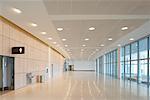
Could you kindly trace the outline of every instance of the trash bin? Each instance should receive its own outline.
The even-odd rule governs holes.
[[[69,70],[70,71],[74,71],[74,65],[69,65],[68,71]]]
[[[39,83],[40,81],[40,76],[38,74],[36,77],[36,82]]]
[[[44,82],[43,81],[43,78],[41,74],[40,76],[40,83]]]
[[[26,80],[27,84],[32,84],[32,78],[35,77],[31,74],[33,73],[28,73],[26,74],[26,78],[27,82]]]

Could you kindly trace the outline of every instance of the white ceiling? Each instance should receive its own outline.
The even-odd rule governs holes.
[[[123,14],[127,15],[129,14],[133,15],[150,14],[149,7],[150,9],[150,1],[148,0],[44,0],[44,2],[48,12],[48,14],[53,15],[64,15],[68,14],[75,15],[85,15],[98,14],[102,15],[119,14]]]
[[[145,20],[137,20],[133,19],[135,20],[92,20],[88,21],[82,20],[57,21],[53,21],[54,25],[57,27],[62,27],[67,30],[65,30],[61,32],[58,32],[61,39],[62,38],[66,38],[67,40],[67,41],[63,43],[68,45],[67,49],[68,48],[71,49],[73,56],[74,59],[79,58],[81,55],[81,49],[85,49],[82,57],[83,59],[87,59],[89,56],[91,54],[97,50],[95,49],[102,49],[104,48],[99,46],[102,44],[103,44],[106,46],[108,46],[114,42],[119,38],[125,35],[133,30],[137,28],[145,22],[147,21]],[[130,29],[127,31],[121,31],[121,27],[125,25],[129,25],[128,26]],[[89,31],[88,28],[92,26],[91,25],[97,28],[93,31]],[[110,37],[113,38],[113,41],[108,41],[109,36]],[[86,38],[88,38],[91,40],[87,41],[83,40]],[[84,44],[87,46],[85,47],[81,46]]]
[[[125,36],[128,33],[134,30],[140,26],[147,22],[150,17],[150,0],[43,0],[45,1],[39,0],[1,0],[3,6],[1,6],[1,15],[2,15],[35,35],[42,40],[48,43],[61,52],[67,56],[67,52],[63,51],[69,49],[72,55],[70,55],[72,59],[88,59],[91,54],[96,51],[97,48],[101,50],[110,45],[116,41],[121,37]],[[15,7],[23,11],[23,13],[19,15],[14,14],[10,9],[11,7]],[[30,22],[34,22],[38,24],[38,28],[33,28],[27,25]],[[121,31],[122,26],[128,26],[129,30],[125,31]],[[55,29],[59,27],[65,28],[60,33]],[[38,33],[45,30],[48,34],[44,36]],[[55,40],[60,46],[58,47],[52,44]],[[93,31],[88,30],[89,27],[94,27],[97,28]],[[49,41],[47,38],[52,36],[53,40]],[[113,41],[106,40],[110,37],[113,38]],[[68,41],[61,41],[64,37]],[[85,38],[89,38],[89,41],[84,41]],[[104,47],[100,47],[100,44],[104,44]],[[85,43],[86,47],[81,46]],[[81,49],[85,50],[81,53]],[[68,47],[63,46],[68,45]],[[62,47],[65,49],[60,49]]]

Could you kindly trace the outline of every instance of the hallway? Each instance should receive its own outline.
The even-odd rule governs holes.
[[[8,93],[1,96],[0,95],[0,100],[149,100],[149,92],[145,86],[136,85],[135,83],[130,84],[129,82],[125,81],[120,81],[117,79],[112,78],[107,76],[107,77],[104,78],[104,76],[98,75],[97,75],[93,72],[66,72],[68,73],[64,73],[62,76],[55,78],[54,78],[48,82],[40,84],[37,84],[31,85],[27,87],[16,90],[13,92]]]

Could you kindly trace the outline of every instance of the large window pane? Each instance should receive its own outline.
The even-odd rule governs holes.
[[[125,62],[125,77],[126,79],[130,79],[130,62]]]
[[[97,59],[97,73],[99,73],[99,59]]]
[[[130,61],[130,45],[126,46],[125,47],[125,60],[126,62]]]
[[[104,65],[103,56],[99,57],[99,73],[104,73]]]
[[[114,58],[115,56],[114,60],[115,59],[114,63],[115,63],[114,67],[115,65],[115,76],[117,79],[118,73],[118,65],[117,67],[118,61],[118,53],[117,55],[118,51],[117,49],[115,52]]]
[[[110,76],[110,54],[108,54],[108,73]]]
[[[106,58],[105,59],[106,64],[105,62],[106,68],[106,74],[114,77],[117,77],[117,72],[118,72],[117,68],[118,70],[117,66],[118,68],[117,63],[117,50],[115,50],[110,52],[106,54],[105,55]]]
[[[96,60],[96,74],[97,72],[97,58]]]
[[[111,59],[110,60],[110,74],[112,77],[112,51],[110,54]]]
[[[138,46],[137,42],[133,43],[131,45],[131,78],[130,79],[134,81],[137,81],[137,76],[138,64],[137,60],[138,56]]]
[[[113,55],[112,60],[113,58],[112,63],[112,68],[113,76],[115,77],[116,72],[114,71],[116,70],[115,61],[116,57],[115,56],[115,51],[117,50],[113,51]]]
[[[130,79],[130,45],[126,45],[128,46],[125,46],[125,77],[126,79]]]
[[[137,55],[138,50],[138,46],[136,41],[135,43],[131,44],[131,60],[137,60],[138,56],[137,57],[138,53]]]
[[[137,81],[137,72],[138,68],[137,65],[137,61],[135,60],[136,61],[131,61],[131,78],[129,78],[133,81]]]
[[[106,54],[106,74],[108,74],[108,54]]]
[[[148,51],[147,50],[148,48],[147,47],[148,43],[147,38],[140,40],[139,43],[139,82],[143,83],[147,83],[147,59],[148,61],[147,57],[148,53],[147,55]]]
[[[102,66],[101,65],[101,60],[99,56],[99,73],[101,73]]]
[[[147,60],[140,60],[139,63],[140,67],[139,72],[139,82],[142,83],[147,83]]]
[[[103,75],[104,71],[104,63],[103,56],[102,56],[98,59],[100,59],[100,73],[102,73]]]
[[[125,47],[122,47],[120,53],[121,53],[120,56],[121,56],[120,59],[121,60],[120,63],[120,74],[121,78],[124,78],[124,55],[125,57],[124,53],[125,55],[124,48]]]

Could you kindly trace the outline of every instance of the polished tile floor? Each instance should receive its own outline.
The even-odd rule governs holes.
[[[107,76],[97,75],[93,72],[67,72],[62,75],[62,76],[55,78],[51,79],[49,82],[41,83],[40,85],[40,83],[28,86],[24,88],[16,90],[17,91],[10,92],[1,96],[0,95],[0,100],[150,100],[150,95],[149,90],[146,86],[138,85],[135,83],[134,82],[132,83],[125,81],[121,81],[117,79],[112,78]]]

